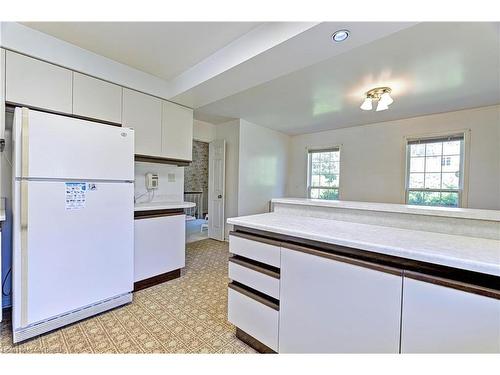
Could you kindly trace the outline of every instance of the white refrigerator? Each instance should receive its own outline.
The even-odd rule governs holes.
[[[134,198],[134,134],[132,129],[117,127],[16,107],[13,134],[13,277],[13,342],[19,342],[109,309],[131,302],[134,276]]]

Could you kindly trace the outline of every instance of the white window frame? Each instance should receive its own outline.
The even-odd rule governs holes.
[[[463,130],[440,133],[422,134],[404,137],[404,152],[405,158],[404,169],[404,188],[403,195],[404,203],[408,205],[409,191],[415,191],[438,192],[457,192],[459,197],[458,207],[461,208],[467,207],[468,197],[469,150],[470,129]],[[429,140],[447,138],[449,137],[461,137],[464,139],[461,143],[460,156],[461,154],[459,171],[461,176],[459,189],[443,189],[409,188],[410,168],[410,150],[409,143],[421,140],[424,142]]]
[[[320,199],[318,198],[311,198],[311,193],[312,189],[319,189],[338,190],[338,200],[341,200],[341,182],[342,160],[341,156],[342,152],[342,145],[337,145],[335,146],[329,146],[313,148],[306,148],[307,166],[307,177],[306,183],[307,189],[306,193],[308,199]],[[312,167],[312,160],[311,155],[312,153],[329,152],[333,152],[338,150],[339,154],[339,172],[338,174],[339,178],[339,182],[338,187],[330,187],[312,186],[312,173],[311,175]]]

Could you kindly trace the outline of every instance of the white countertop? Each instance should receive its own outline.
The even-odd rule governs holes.
[[[154,210],[175,209],[181,209],[194,207],[197,205],[192,202],[178,202],[161,201],[157,202],[136,203],[134,206],[134,211],[145,211]]]
[[[235,225],[333,244],[356,248],[363,250],[462,269],[500,276],[500,241],[496,240],[478,238],[380,226],[309,217],[304,217],[268,213],[227,219],[228,224]]]
[[[276,198],[271,200],[272,203],[322,207],[339,208],[346,209],[401,213],[422,215],[448,217],[457,218],[494,221],[500,222],[500,210],[495,210],[456,208],[440,207],[420,206],[397,204],[362,202],[352,201],[333,201],[316,199],[294,198]]]

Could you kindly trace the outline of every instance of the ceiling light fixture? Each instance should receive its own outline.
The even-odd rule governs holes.
[[[335,32],[332,36],[332,40],[336,42],[342,42],[346,40],[349,36],[350,34],[348,30],[343,29]]]
[[[366,97],[360,107],[363,110],[372,110],[372,104],[375,100],[377,103],[376,111],[382,111],[388,109],[389,105],[393,103],[393,99],[391,98],[390,94],[392,90],[388,87],[377,87],[366,92]]]

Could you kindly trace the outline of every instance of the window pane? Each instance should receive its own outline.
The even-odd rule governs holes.
[[[443,156],[442,161],[442,171],[445,172],[458,172],[460,168],[460,157],[461,156],[458,155],[454,156]]]
[[[454,172],[456,173],[443,173],[442,176],[442,189],[458,189],[459,187],[459,172]]]
[[[441,170],[441,156],[436,156],[438,157],[426,157],[425,160],[425,171],[428,172],[440,172]]]
[[[425,158],[423,157],[417,157],[413,158],[414,157],[410,158],[410,171],[413,172],[424,172],[424,168]]]
[[[413,144],[411,145],[410,146],[410,153],[411,157],[420,156],[425,156],[425,144]]]
[[[440,189],[441,185],[441,174],[439,173],[426,173],[425,176],[425,188],[432,189]]]
[[[423,205],[424,203],[424,192],[420,191],[410,191],[408,195],[408,204],[419,205]]]
[[[338,189],[321,189],[320,192],[320,199],[333,200],[338,200]]]
[[[424,174],[422,173],[412,173],[410,174],[409,183],[409,188],[424,188]]]
[[[332,172],[335,173],[339,173],[340,165],[340,163],[338,162],[334,162],[331,164],[332,168]]]
[[[311,189],[310,198],[316,199],[319,198],[319,189]]]
[[[461,141],[453,141],[449,142],[444,142],[443,145],[443,155],[459,155],[460,153],[460,151]]]
[[[340,172],[339,151],[326,151],[322,152],[310,153],[311,166],[309,186],[310,188],[310,197],[318,199],[338,199],[339,174]],[[320,187],[327,188],[325,189],[320,189]]]
[[[410,191],[408,197],[408,204],[421,205],[435,206],[458,207],[459,199],[459,194],[454,192],[447,193],[443,192]]]
[[[442,192],[441,195],[440,205],[442,206],[453,207],[458,207],[459,205],[459,194],[457,193],[448,193]]]
[[[442,153],[442,142],[438,142],[434,143],[430,143],[426,144],[426,156],[439,155],[443,154]]]
[[[319,186],[319,181],[320,183],[319,179],[320,181],[319,175],[313,175],[312,177],[311,186]]]

